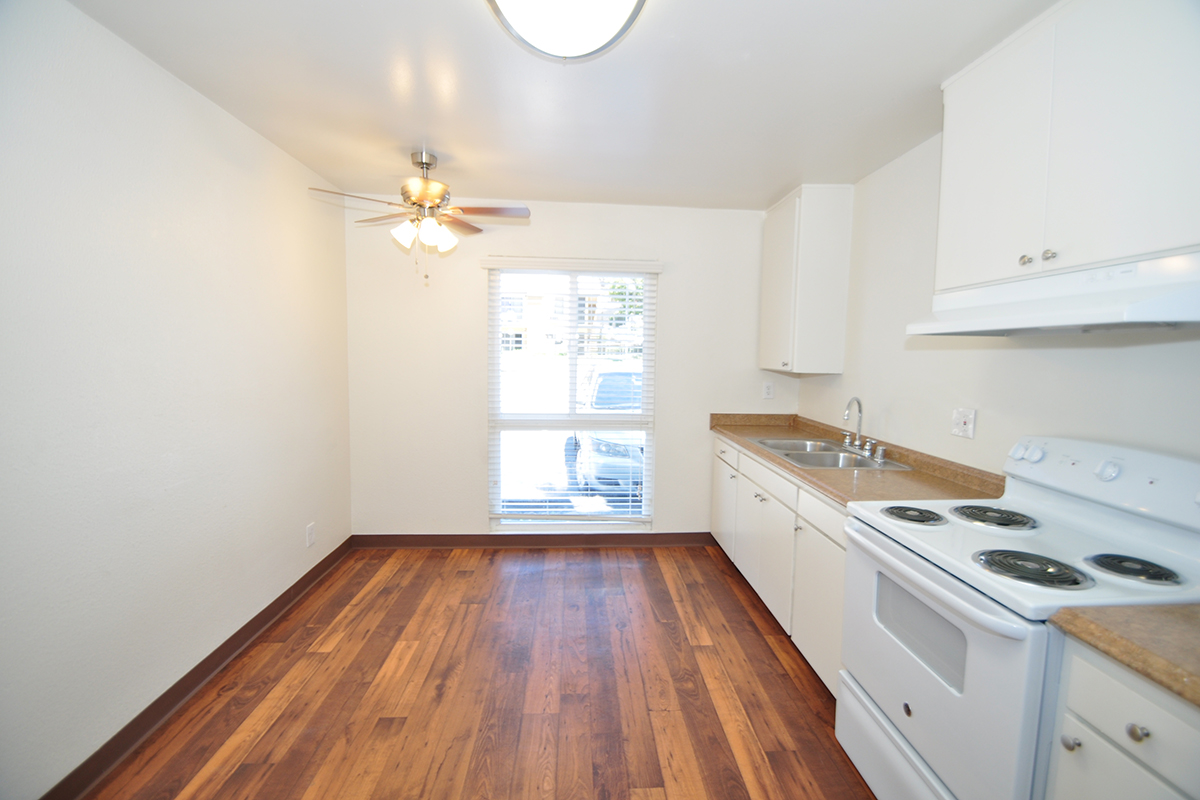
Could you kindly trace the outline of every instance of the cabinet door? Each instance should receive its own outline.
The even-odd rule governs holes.
[[[795,513],[773,497],[766,495],[765,501],[760,502],[761,519],[760,584],[755,589],[765,604],[786,632],[791,627],[794,533]]]
[[[1200,63],[1200,4],[1193,0],[1092,0],[1079,4],[1055,25],[1053,102],[1044,247],[1058,254],[1046,267],[1063,268],[1200,245]]]
[[[712,488],[711,531],[718,544],[735,563],[735,538],[738,474],[735,470],[718,457],[713,456]]]
[[[803,518],[797,518],[795,528],[795,556],[791,635],[794,644],[828,688],[836,694],[837,674],[841,666],[841,653],[845,560],[845,551]]]
[[[769,210],[764,221],[760,297],[759,368],[788,371],[792,369],[794,336],[793,331],[795,286],[795,272],[800,206],[800,197],[793,197]]]
[[[760,498],[765,495],[762,489],[744,476],[740,475],[736,482],[736,502],[734,540],[732,560],[749,584],[757,591],[762,580],[758,570],[760,563],[762,515]]]
[[[1051,26],[1040,26],[997,52],[946,87],[944,94],[944,124],[939,222],[935,286],[936,291],[1033,274],[1039,269],[1044,217],[1055,34]],[[1022,255],[1032,260],[1021,265]]]
[[[737,480],[737,505],[734,544],[734,562],[748,582],[774,616],[786,630],[789,626],[791,606],[794,513],[743,474]]]

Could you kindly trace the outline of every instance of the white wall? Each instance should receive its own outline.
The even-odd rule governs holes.
[[[485,233],[462,238],[456,251],[430,264],[428,287],[410,257],[393,242],[384,225],[347,230],[351,397],[353,528],[356,533],[482,533],[488,531],[486,442],[487,436],[487,276],[478,259],[491,255],[660,260],[665,267],[659,282],[658,365],[656,380],[656,461],[655,531],[708,531],[710,464],[709,413],[716,411],[793,413],[798,380],[762,372],[756,368],[758,286],[763,212],[532,202],[529,225],[487,225]],[[776,399],[761,400],[763,379],[775,381]],[[347,214],[350,221],[368,216],[364,206]]]
[[[343,211],[312,200],[305,188],[320,179],[62,0],[6,0],[0,4],[0,405],[0,733],[0,798],[38,798],[349,534],[349,472]],[[303,528],[315,520],[319,542],[306,550]]]
[[[941,137],[937,136],[857,183],[846,368],[841,376],[806,377],[800,381],[798,413],[838,426],[849,396],[858,395],[864,403],[864,433],[993,472],[1001,472],[1006,451],[1022,435],[1056,435],[1127,444],[1200,459],[1200,331],[1118,331],[995,338],[975,337],[907,337],[904,325],[929,315],[934,275]],[[955,407],[977,408],[976,437],[972,440],[950,436],[950,416]]]

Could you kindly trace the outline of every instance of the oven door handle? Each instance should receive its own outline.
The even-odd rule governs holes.
[[[849,526],[844,530],[851,541],[875,560],[904,576],[905,580],[942,606],[953,615],[962,617],[983,630],[1002,637],[1019,641],[1027,638],[1029,634],[1028,627],[993,616],[960,601],[949,592],[933,583],[923,576],[905,567],[899,560],[887,553]]]

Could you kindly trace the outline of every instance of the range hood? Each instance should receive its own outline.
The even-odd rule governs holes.
[[[1200,325],[1200,251],[1031,278],[940,293],[933,297],[932,317],[906,326],[908,335],[970,335],[997,336],[1064,331],[1082,331],[1120,327],[1147,327]]]

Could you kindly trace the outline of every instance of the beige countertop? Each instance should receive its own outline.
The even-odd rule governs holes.
[[[841,440],[840,429],[796,415],[760,415],[712,414],[709,427],[719,435],[843,505],[852,501],[869,500],[978,499],[999,497],[1003,493],[1004,476],[972,468],[882,441],[888,459],[913,467],[911,471],[858,469],[803,469],[755,443],[757,438],[815,438]]]
[[[1189,605],[1123,606],[1064,608],[1051,617],[1050,622],[1068,634],[1093,647],[1194,704],[1200,707],[1200,604]]]

